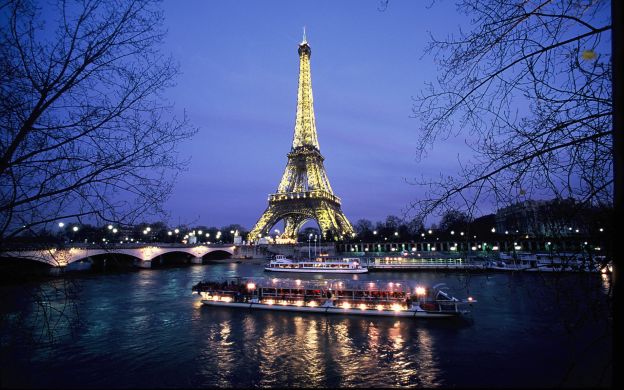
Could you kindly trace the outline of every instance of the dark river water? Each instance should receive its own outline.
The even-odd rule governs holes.
[[[190,289],[198,281],[231,276],[263,276],[261,264],[211,264],[115,273],[87,274],[44,282],[0,286],[2,301],[0,308],[1,387],[142,387],[386,387],[499,387],[610,386],[612,382],[612,316],[607,303],[608,279],[599,274],[515,274],[509,273],[471,274],[423,272],[380,272],[344,277],[365,280],[417,280],[430,286],[440,282],[448,284],[451,294],[463,298],[472,296],[479,301],[472,306],[470,317],[460,320],[403,319],[258,311],[203,307]],[[289,278],[306,278],[292,273]]]

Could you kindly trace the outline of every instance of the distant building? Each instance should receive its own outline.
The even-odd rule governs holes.
[[[537,200],[529,200],[517,203],[498,210],[495,217],[497,232],[502,233],[507,232],[512,233],[527,234],[535,236],[567,236],[572,234],[581,232],[585,229],[579,225],[579,218],[580,218],[578,205],[575,200],[569,199]]]

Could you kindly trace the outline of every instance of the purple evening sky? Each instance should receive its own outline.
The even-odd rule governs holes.
[[[435,80],[436,70],[432,56],[423,54],[431,32],[438,38],[457,32],[460,24],[466,24],[452,2],[441,2],[427,9],[428,2],[392,0],[382,13],[379,0],[361,1],[335,1],[168,1],[163,4],[169,34],[163,50],[178,59],[182,73],[167,97],[174,103],[177,112],[186,111],[192,123],[199,128],[198,134],[179,148],[181,155],[192,158],[188,170],[179,175],[174,192],[167,204],[171,214],[170,224],[185,223],[221,226],[236,222],[250,229],[267,206],[267,194],[275,191],[285,166],[293,137],[299,64],[297,49],[305,24],[311,49],[312,80],[318,136],[328,175],[335,193],[343,199],[343,210],[352,223],[363,217],[377,222],[390,214],[400,215],[409,203],[419,197],[423,190],[405,182],[424,174],[432,177],[457,170],[457,155],[463,152],[462,159],[469,157],[463,138],[449,140],[437,146],[424,161],[416,162],[416,135],[420,123],[411,117],[412,99],[428,80]]]

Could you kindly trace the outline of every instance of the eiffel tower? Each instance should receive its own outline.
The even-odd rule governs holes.
[[[299,45],[298,51],[300,60],[297,109],[294,136],[291,151],[287,155],[288,161],[276,193],[269,195],[267,208],[249,234],[249,242],[269,234],[271,228],[282,219],[285,223],[284,231],[279,238],[283,242],[296,242],[298,232],[305,222],[311,219],[316,220],[325,239],[331,239],[328,234],[336,236],[349,235],[353,234],[353,228],[341,210],[341,199],[334,195],[323,164],[324,159],[320,152],[314,116],[310,66],[311,49],[307,42],[304,28],[303,40]]]

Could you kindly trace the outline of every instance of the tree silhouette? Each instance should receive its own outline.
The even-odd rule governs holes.
[[[422,123],[419,135],[419,155],[423,157],[434,142],[465,134],[475,156],[468,162],[463,162],[459,176],[418,181],[428,187],[428,195],[412,204],[412,211],[422,215],[450,208],[465,208],[472,216],[474,207],[483,202],[505,205],[531,198],[575,198],[582,203],[611,204],[613,197],[612,115],[611,24],[608,1],[578,2],[574,1],[540,2],[489,0],[467,0],[459,2],[459,10],[471,17],[472,30],[441,40],[433,38],[427,50],[435,54],[440,69],[437,79],[416,97],[413,113]]]
[[[170,192],[172,180],[184,164],[175,153],[176,144],[195,133],[184,118],[178,120],[171,115],[170,106],[160,97],[163,90],[170,86],[178,70],[172,59],[164,56],[158,50],[164,35],[162,13],[152,1],[95,1],[39,4],[30,1],[12,0],[0,7],[2,26],[0,33],[0,124],[3,130],[0,139],[0,243],[27,231],[42,227],[62,219],[81,219],[86,217],[97,222],[132,223],[136,218],[162,211],[161,205]]]

